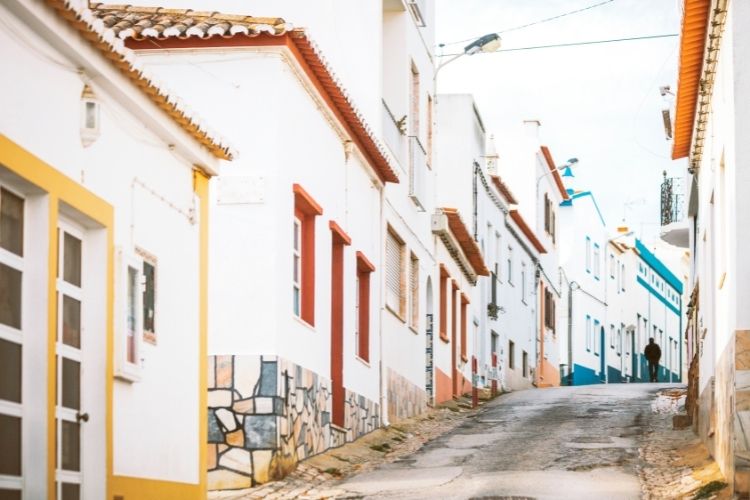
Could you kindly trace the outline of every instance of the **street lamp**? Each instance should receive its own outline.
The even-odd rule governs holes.
[[[434,75],[434,80],[436,80],[437,75],[441,68],[461,57],[465,55],[473,55],[479,53],[491,53],[497,51],[501,45],[501,37],[496,33],[490,33],[477,39],[465,47],[464,48],[463,52],[457,54],[443,62],[436,68]]]
[[[556,167],[552,170],[546,172],[537,178],[536,187],[536,192],[537,200],[539,197],[539,188],[541,180],[549,175],[562,171],[561,177],[566,177],[571,178],[575,177],[571,168],[579,162],[578,158],[574,157],[569,159],[568,159],[566,163],[562,165]]]

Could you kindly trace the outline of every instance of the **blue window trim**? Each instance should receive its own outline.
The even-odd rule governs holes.
[[[642,260],[657,274],[661,277],[681,295],[683,292],[683,285],[679,278],[672,273],[653,253],[649,251],[639,239],[636,239],[636,248]]]
[[[598,335],[600,338],[601,334],[600,331],[601,325],[600,321],[596,319],[594,319],[594,334],[593,338],[594,350],[594,355],[599,357],[600,353],[596,351],[596,347],[597,339]],[[602,347],[603,349],[603,346],[599,346]]]
[[[661,302],[668,308],[673,312],[679,316],[681,316],[681,312],[675,305],[670,302],[661,294],[644,280],[640,277],[638,277],[637,281],[652,294]]]
[[[586,315],[586,321],[585,326],[586,330],[585,334],[588,342],[589,330],[589,326],[591,323],[591,317],[590,315]],[[586,350],[587,352],[591,352],[591,348],[587,345]]]

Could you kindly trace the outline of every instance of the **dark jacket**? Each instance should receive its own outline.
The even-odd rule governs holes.
[[[646,358],[649,362],[656,363],[660,360],[661,354],[661,350],[658,344],[654,343],[652,344],[648,344],[644,350],[644,354]]]

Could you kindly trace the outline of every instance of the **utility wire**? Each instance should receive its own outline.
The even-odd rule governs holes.
[[[509,28],[496,32],[497,34],[501,34],[522,29],[544,23],[559,19],[564,17],[583,12],[608,4],[615,0],[606,0],[586,7],[571,11],[547,18],[542,19],[525,24],[510,28]],[[445,46],[469,42],[477,39],[479,36],[462,40],[440,44],[440,46]]]
[[[676,37],[680,34],[662,34],[658,35],[652,35],[624,38],[576,42],[555,44],[513,48],[496,50],[496,52],[508,52],[529,50],[564,47],[580,46],[611,43],[630,41],[646,40],[655,39]],[[463,54],[463,52],[442,54],[438,57],[454,56]]]

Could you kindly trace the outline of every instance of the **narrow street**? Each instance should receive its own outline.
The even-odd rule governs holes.
[[[652,405],[659,391],[674,386],[666,384],[613,384],[520,391],[498,398],[453,431],[429,443],[415,454],[345,481],[340,487],[348,492],[370,498],[453,498],[457,499],[490,498],[605,498],[609,499],[642,498],[639,477],[639,450],[651,425],[664,417],[653,411]]]

